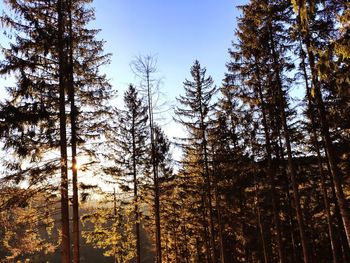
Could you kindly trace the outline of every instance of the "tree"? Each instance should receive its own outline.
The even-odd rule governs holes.
[[[57,4],[58,24],[58,37],[57,46],[58,52],[59,70],[59,78],[58,82],[59,88],[59,111],[60,143],[61,165],[61,216],[62,226],[61,230],[62,236],[62,262],[70,263],[70,245],[69,222],[68,180],[68,165],[67,152],[66,117],[65,105],[66,103],[66,96],[65,92],[67,88],[66,71],[67,64],[66,63],[64,42],[65,12],[65,6],[63,0],[59,0]]]
[[[56,198],[46,192],[37,192],[36,189],[23,189],[16,187],[1,187],[0,190],[1,195],[0,202],[0,260],[8,262],[17,261],[27,259],[31,259],[35,260],[37,254],[41,253],[45,254],[52,253],[56,248],[58,241],[53,238],[53,229],[55,225],[54,219],[51,215],[56,209]]]
[[[145,98],[148,111],[149,125],[151,152],[151,158],[153,178],[154,188],[154,199],[155,221],[156,237],[155,235],[156,245],[156,262],[161,263],[162,261],[161,235],[160,218],[159,184],[158,169],[155,154],[156,156],[156,149],[157,145],[154,136],[154,112],[156,104],[154,96],[157,95],[157,91],[159,82],[155,78],[154,80],[154,75],[157,71],[156,60],[154,56],[149,55],[144,57],[140,56],[135,59],[131,64],[131,67],[135,75],[140,78],[141,84],[140,90],[145,94]]]
[[[114,263],[123,262],[127,262],[131,260],[135,257],[135,240],[133,231],[134,219],[133,217],[134,209],[132,205],[124,203],[125,200],[117,200],[117,195],[115,189],[113,193],[106,193],[98,208],[88,214],[83,216],[82,219],[85,225],[92,225],[92,229],[83,232],[86,242],[92,244],[94,247],[103,249],[105,257],[114,257]]]
[[[75,141],[82,142],[100,136],[97,123],[102,122],[101,116],[108,111],[105,103],[111,95],[109,85],[105,77],[99,73],[98,67],[108,62],[108,55],[102,54],[103,42],[94,39],[98,31],[85,29],[87,25],[93,18],[93,10],[84,7],[91,1],[82,0],[70,5],[67,1],[32,1],[19,3],[12,1],[7,2],[9,10],[14,11],[15,17],[4,14],[1,18],[2,23],[15,31],[16,42],[11,44],[9,48],[2,49],[5,57],[1,64],[1,75],[15,73],[17,77],[17,87],[8,88],[10,98],[1,107],[2,122],[12,124],[2,127],[2,134],[7,136],[6,148],[12,149],[21,157],[19,162],[13,161],[8,163],[12,173],[5,179],[12,180],[16,177],[18,182],[35,177],[38,181],[48,179],[56,174],[61,167],[62,183],[61,187],[62,201],[63,243],[64,249],[63,258],[67,263],[69,257],[68,200],[68,170],[67,149],[70,136],[66,136],[69,122],[66,118],[67,90],[70,90],[70,99],[75,98],[75,102],[71,108],[71,115],[76,115],[71,120]],[[72,11],[77,18],[70,31],[69,17]],[[55,160],[51,155],[61,147],[61,160]],[[25,178],[25,174],[20,167],[21,163],[26,163],[28,167],[27,172],[30,178]],[[74,194],[75,220],[77,227],[77,194]],[[75,252],[75,262],[80,256]],[[78,230],[76,226],[74,231],[77,238]],[[71,93],[73,86],[75,86],[75,93]],[[57,132],[58,126],[60,130],[60,138]],[[76,245],[74,250],[78,251]],[[75,144],[73,139],[73,149]]]
[[[242,78],[243,86],[241,93],[237,95],[244,99],[254,108],[258,111],[261,118],[261,123],[264,136],[264,141],[265,153],[267,161],[267,173],[269,177],[270,191],[274,221],[277,237],[277,243],[279,259],[280,262],[285,262],[282,239],[280,219],[278,211],[279,200],[276,190],[276,172],[273,167],[272,145],[273,141],[270,122],[269,118],[275,118],[269,115],[269,109],[275,106],[271,102],[274,98],[269,97],[271,93],[265,83],[264,75],[270,74],[265,66],[268,60],[265,56],[269,56],[269,51],[261,47],[262,39],[256,38],[256,35],[261,35],[261,38],[267,37],[261,32],[260,25],[260,19],[253,4],[249,6],[242,7],[244,15],[239,21],[237,35],[241,43],[234,46],[238,50],[231,50],[230,53],[232,60],[228,65],[229,73],[227,78],[231,79],[232,85],[236,82],[235,78]],[[268,260],[265,256],[265,262]]]
[[[211,172],[209,167],[208,136],[208,117],[214,106],[211,102],[211,100],[216,91],[216,87],[213,87],[213,81],[211,77],[206,77],[206,69],[201,67],[199,62],[196,60],[191,68],[192,81],[186,80],[184,84],[186,95],[177,98],[178,102],[185,108],[176,107],[175,113],[177,116],[177,121],[186,128],[189,133],[189,137],[185,139],[183,147],[186,153],[191,150],[198,156],[198,161],[194,164],[199,166],[202,170],[200,175],[203,176],[205,185],[203,190],[205,194],[205,201],[209,214],[209,229],[210,255],[212,262],[217,262],[217,258],[215,252],[215,240],[214,217],[212,203],[212,183]]]
[[[138,189],[139,188],[140,180],[138,177],[142,176],[142,172],[145,168],[147,149],[146,141],[148,136],[147,127],[147,122],[148,118],[147,113],[147,108],[143,106],[142,99],[138,98],[138,94],[134,86],[130,85],[124,96],[125,110],[120,110],[118,114],[118,131],[115,140],[118,148],[117,163],[121,170],[121,174],[124,178],[125,189],[129,189],[128,185],[131,183],[133,186],[134,221],[135,227],[136,249],[136,262],[141,262],[140,218],[139,205],[140,201]]]
[[[337,166],[335,152],[334,153],[333,143],[330,135],[329,126],[326,116],[327,116],[327,112],[325,108],[321,90],[321,85],[319,73],[324,74],[328,73],[322,71],[322,65],[328,65],[332,62],[328,61],[322,62],[322,56],[320,60],[320,70],[317,69],[317,63],[313,48],[312,47],[313,41],[311,37],[309,17],[312,12],[308,6],[307,6],[305,1],[296,2],[292,1],[295,10],[300,20],[299,29],[302,33],[303,42],[306,47],[308,60],[310,66],[314,97],[316,101],[318,113],[321,125],[321,131],[325,141],[325,145],[327,152],[330,169],[336,191],[337,202],[338,202],[347,238],[349,246],[350,244],[350,214],[348,210],[349,205],[347,203],[343,190],[340,177],[340,174]],[[325,57],[326,61],[329,58]]]
[[[162,250],[162,261],[165,261],[169,260],[168,241],[166,237],[169,230],[166,219],[167,217],[167,203],[169,196],[166,194],[169,193],[169,185],[173,179],[172,162],[170,151],[170,141],[158,124],[154,124],[154,139],[156,143],[155,152],[155,160],[158,168],[159,192],[159,208],[160,206],[159,215],[161,224],[160,224],[162,236],[161,248]],[[147,207],[152,207],[155,199],[155,194],[153,180],[146,175],[150,174],[147,168],[141,187],[141,192],[143,201]],[[146,227],[151,226],[156,217],[156,210],[152,209],[148,211],[145,211],[144,219],[143,221]],[[149,227],[148,231],[152,238],[156,236],[157,232],[153,230],[153,227]],[[152,165],[149,162],[147,166]]]
[[[288,123],[288,104],[285,85],[289,80],[285,77],[285,73],[291,70],[292,66],[289,62],[286,53],[289,48],[287,41],[286,43],[285,26],[288,25],[291,9],[289,3],[285,1],[271,2],[266,0],[262,3],[253,1],[250,4],[244,7],[244,13],[250,23],[247,29],[255,27],[260,37],[257,43],[250,40],[244,36],[244,32],[240,33],[241,39],[248,40],[246,46],[253,48],[253,53],[246,53],[248,49],[241,51],[253,65],[269,64],[270,69],[262,74],[268,74],[268,78],[265,81],[269,83],[265,88],[271,87],[270,93],[280,114],[278,117],[283,131],[283,138],[287,152],[288,167],[287,171],[291,180],[296,211],[299,231],[304,257],[304,262],[309,262],[310,258],[308,244],[300,202],[300,194],[296,177],[297,171],[293,160],[292,143],[292,135],[290,127]],[[260,88],[257,92],[259,95],[262,106],[263,121],[265,126],[266,148],[269,156],[271,156],[269,133],[267,125],[266,112],[261,83],[261,73],[258,72],[257,84],[260,80]],[[279,254],[280,260],[284,261],[283,251],[280,249],[284,246],[280,244]],[[276,228],[279,229],[279,220],[277,215],[275,219]],[[278,230],[279,242],[282,242],[280,231]],[[275,186],[272,183],[272,197],[274,194],[274,190]],[[277,206],[276,201],[274,201],[274,209],[276,212]],[[274,184],[273,175],[270,180]],[[270,174],[272,174],[271,164],[270,165]]]

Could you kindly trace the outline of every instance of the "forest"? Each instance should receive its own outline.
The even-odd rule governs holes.
[[[112,86],[101,68],[110,63],[111,55],[104,50],[105,42],[97,37],[100,29],[90,28],[96,14],[89,0],[3,0],[4,10],[0,10],[0,30],[10,44],[0,47],[0,80],[13,76],[13,85],[3,86],[7,95],[0,100],[0,262],[33,262],[196,263],[350,263],[350,3],[346,0],[249,0],[238,8],[241,15],[236,17],[237,27],[232,29],[233,40],[228,52],[225,76],[221,83],[215,83],[205,66],[195,59],[191,65],[182,65],[189,70],[174,107],[170,107],[179,136],[171,139],[164,130],[159,107],[159,86],[157,58],[153,55],[138,55],[131,63],[131,68],[137,79],[120,95],[124,105],[116,105],[117,88]],[[181,153],[178,161],[172,148]],[[296,90],[303,95],[297,100]]]

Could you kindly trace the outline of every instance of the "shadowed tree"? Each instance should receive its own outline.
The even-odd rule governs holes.
[[[187,80],[184,82],[185,96],[180,95],[177,99],[180,104],[175,111],[177,122],[185,127],[189,134],[183,145],[185,153],[190,147],[198,157],[198,163],[194,164],[202,167],[201,176],[203,176],[205,184],[204,185],[205,201],[204,199],[205,206],[208,212],[209,231],[210,253],[210,262],[217,262],[217,257],[215,251],[215,240],[214,217],[212,202],[212,181],[209,161],[208,144],[209,117],[214,107],[211,100],[216,91],[216,87],[213,87],[213,81],[211,77],[206,77],[206,69],[201,67],[199,62],[196,60],[191,68],[191,75],[194,80]]]

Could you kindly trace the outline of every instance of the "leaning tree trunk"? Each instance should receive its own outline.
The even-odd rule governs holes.
[[[336,192],[336,196],[342,218],[343,223],[349,246],[350,246],[350,209],[344,194],[343,190],[340,176],[340,172],[337,166],[335,153],[332,141],[329,130],[329,125],[326,117],[327,115],[321,92],[320,83],[318,79],[318,75],[315,62],[315,57],[313,52],[311,43],[311,39],[307,22],[305,24],[305,28],[303,28],[303,40],[306,46],[307,53],[308,59],[310,65],[313,87],[314,92],[317,105],[317,108],[321,124],[321,131],[323,138],[324,136],[325,145],[328,157],[328,161],[330,166],[330,170],[333,180]],[[300,7],[299,9],[299,16],[300,14]]]
[[[301,65],[305,82],[307,98],[308,100],[308,105],[310,113],[311,129],[311,134],[313,142],[313,146],[315,147],[317,156],[318,168],[320,176],[321,184],[321,188],[323,196],[324,203],[327,221],[328,230],[333,259],[333,263],[338,263],[340,258],[339,252],[339,248],[337,248],[337,244],[333,226],[330,204],[328,196],[325,178],[325,175],[322,162],[322,157],[320,151],[315,121],[315,116],[313,110],[311,91],[309,86],[305,60],[306,55],[302,46],[300,46],[301,52]]]
[[[330,186],[332,194],[331,199],[334,204],[335,223],[337,224],[337,237],[339,241],[341,248],[343,262],[350,262],[350,248],[347,239],[343,223],[342,224],[342,219],[338,203],[337,202],[336,196],[336,192],[332,178],[330,178]],[[330,169],[330,166],[328,161],[326,162],[327,166],[327,170],[329,173]],[[326,151],[325,154],[325,159],[328,160],[328,156]],[[324,141],[323,144],[324,146]]]

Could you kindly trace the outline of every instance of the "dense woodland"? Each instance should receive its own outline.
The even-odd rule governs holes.
[[[95,15],[89,0],[4,0],[5,9],[0,18],[2,31],[10,44],[1,48],[0,77],[16,76],[13,85],[6,88],[8,96],[0,101],[1,168],[0,191],[0,262],[125,262],[226,263],[230,262],[329,263],[350,263],[350,3],[344,0],[251,0],[239,8],[242,14],[237,19],[237,28],[232,28],[234,40],[229,50],[226,73],[222,82],[215,85],[206,67],[196,60],[189,67],[189,75],[185,76],[181,93],[172,114],[179,128],[187,131],[184,138],[168,138],[158,118],[158,86],[156,58],[148,55],[136,57],[130,64],[139,82],[130,85],[122,96],[124,106],[115,107],[116,87],[112,87],[99,69],[110,62],[110,54],[103,53],[104,42],[97,39],[98,30],[88,27]],[[182,151],[181,159],[175,161],[171,153],[173,146]],[[79,168],[77,159],[88,160]],[[90,177],[89,183],[80,178]]]

